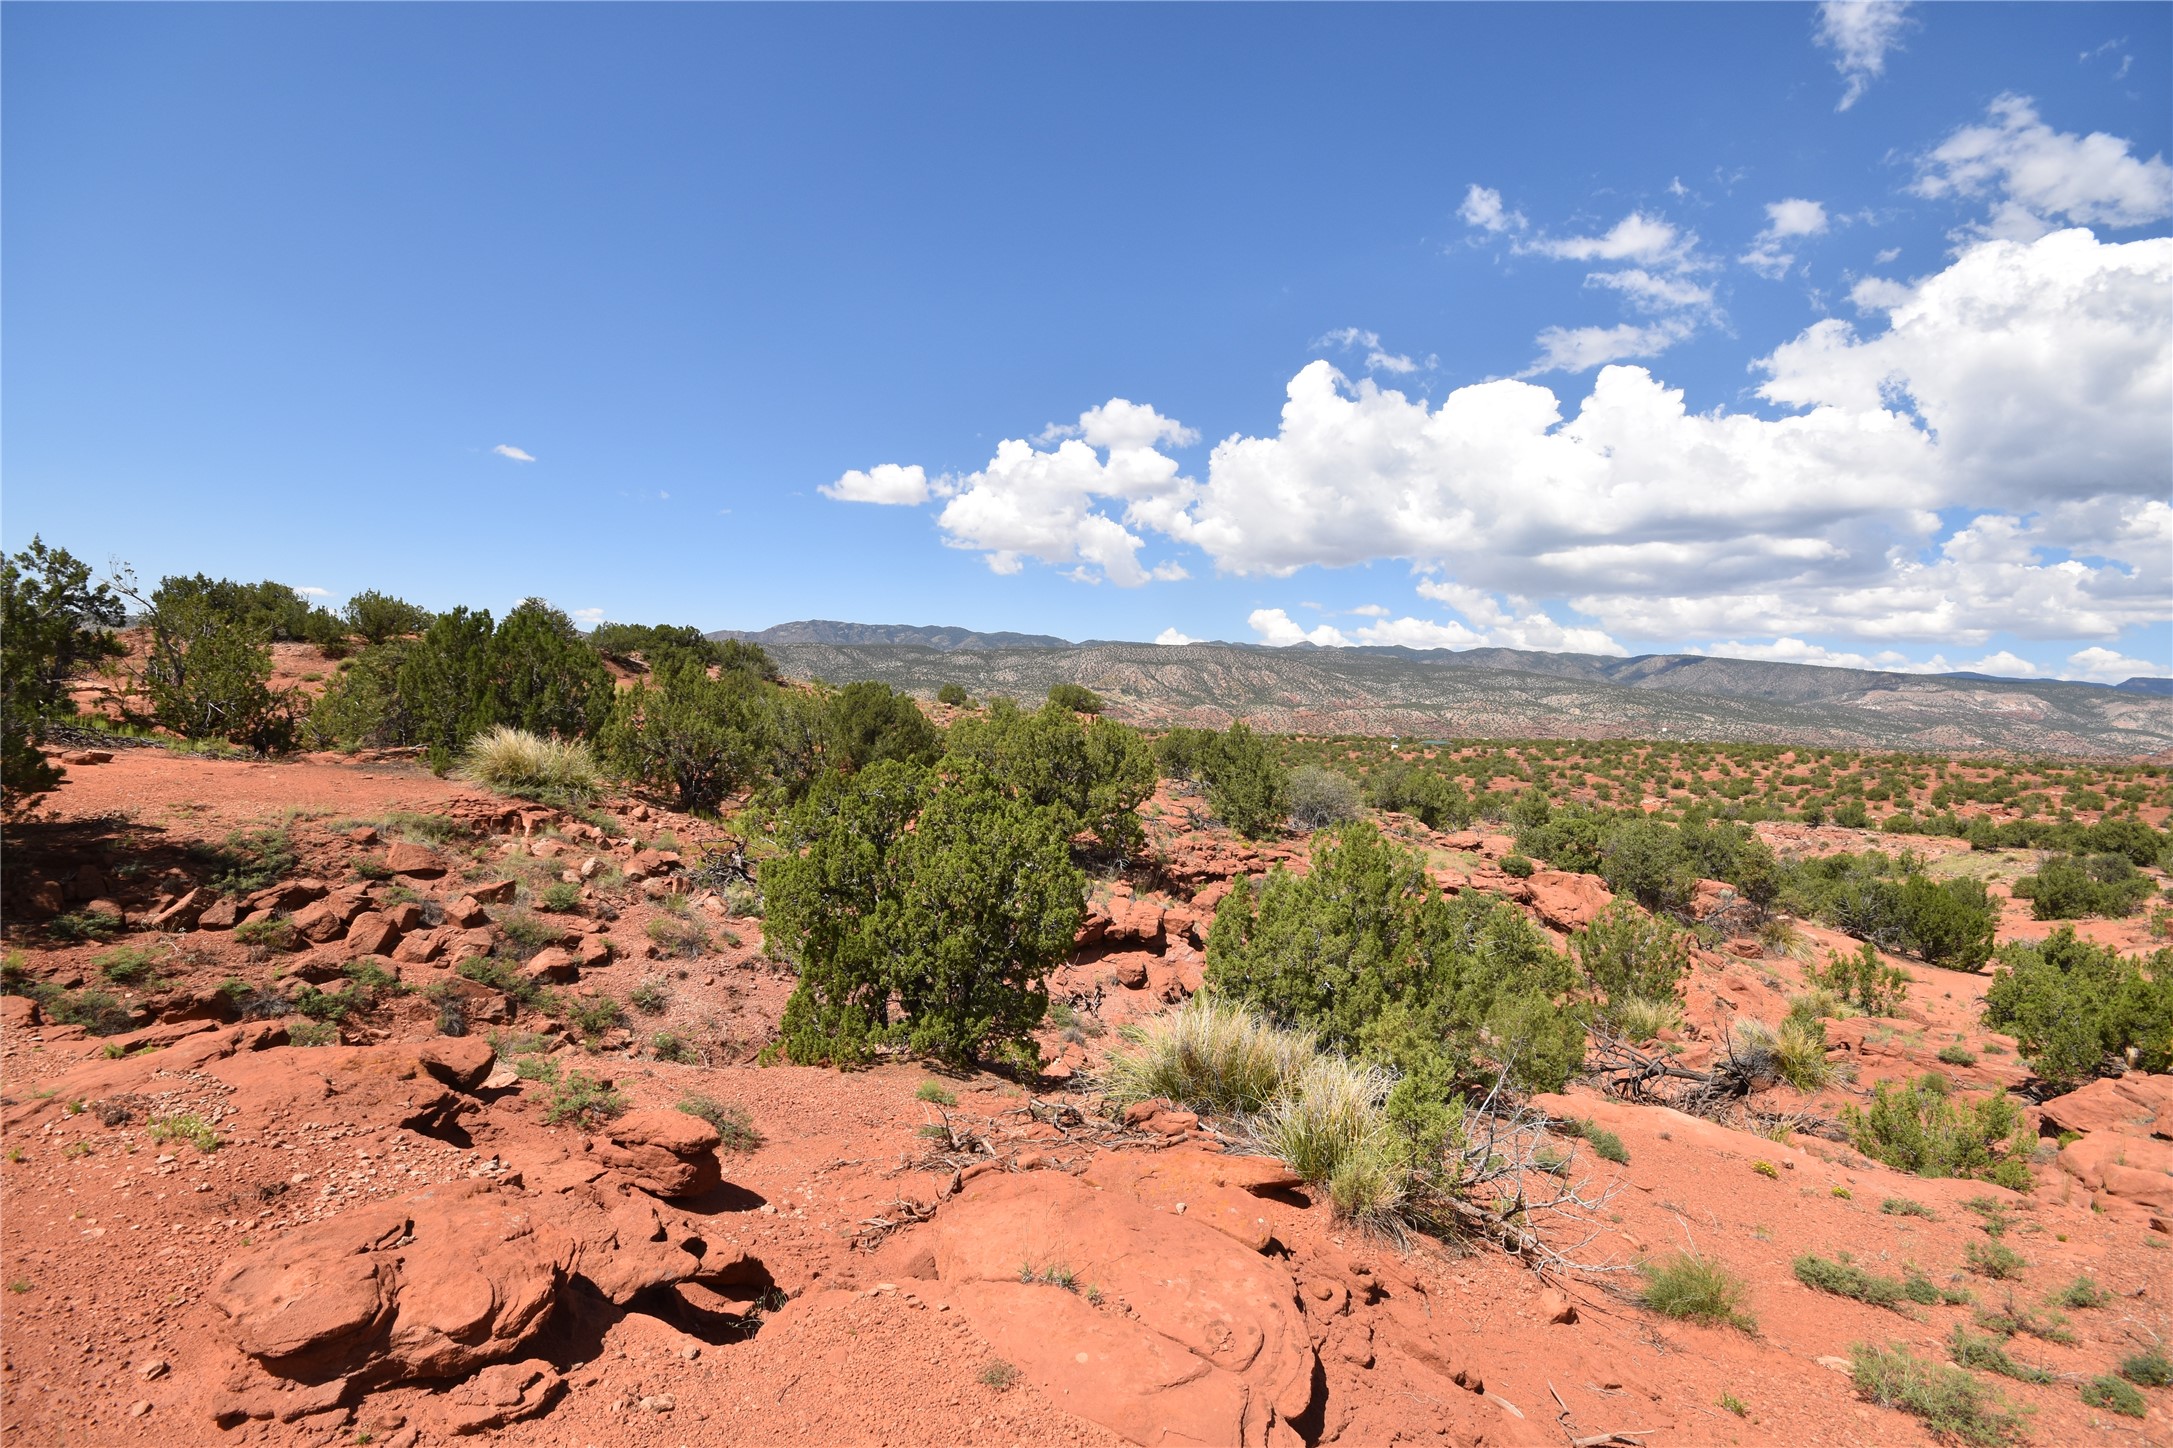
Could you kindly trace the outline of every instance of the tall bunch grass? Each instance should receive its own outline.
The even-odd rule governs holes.
[[[1110,1094],[1121,1103],[1163,1097],[1213,1112],[1253,1114],[1281,1095],[1318,1053],[1313,1034],[1278,1028],[1238,1004],[1204,994],[1194,996],[1181,1010],[1146,1025],[1123,1030],[1126,1045],[1111,1055]]]
[[[528,731],[501,725],[474,736],[462,758],[460,772],[463,777],[502,793],[545,800],[554,803],[576,803],[594,797],[603,782],[596,760],[585,741],[550,739]]]

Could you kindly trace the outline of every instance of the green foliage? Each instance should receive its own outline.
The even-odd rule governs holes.
[[[2114,1300],[2114,1294],[2086,1274],[2081,1274],[2047,1300],[2067,1308],[2079,1310],[2101,1308]]]
[[[1291,772],[1289,786],[1289,807],[1291,820],[1301,829],[1312,830],[1357,819],[1363,811],[1359,786],[1343,773],[1314,766],[1305,766]]]
[[[765,868],[765,940],[801,967],[783,1022],[783,1050],[795,1062],[857,1063],[880,1041],[902,1041],[915,1050],[960,1064],[985,1055],[1031,1062],[1030,1034],[1047,1009],[1046,972],[1069,955],[1084,899],[1084,878],[1070,864],[1064,833],[1073,816],[1007,792],[990,774],[968,765],[947,779],[898,761],[885,761],[849,777],[826,776],[794,810],[787,825],[788,851]]]
[[[92,963],[106,979],[121,985],[136,985],[151,981],[155,975],[158,964],[165,958],[166,952],[161,949],[133,946],[120,946],[99,953],[92,958]]]
[[[211,1125],[197,1114],[167,1114],[152,1118],[147,1127],[147,1133],[154,1142],[161,1144],[186,1142],[202,1153],[211,1153],[223,1144]]]
[[[1843,1106],[1842,1119],[1856,1150],[1898,1169],[1929,1177],[1982,1178],[2016,1190],[2028,1190],[2032,1182],[2026,1163],[2034,1142],[2022,1112],[2003,1091],[1972,1102],[1957,1101],[1940,1075],[1929,1073],[1910,1083],[1878,1082],[1869,1107]]]
[[[623,1004],[607,994],[572,997],[562,1002],[568,1024],[587,1041],[594,1042],[623,1023],[625,1018]]]
[[[2155,1348],[2126,1357],[2119,1365],[2118,1373],[2129,1381],[2145,1386],[2160,1387],[2173,1386],[2173,1359],[2169,1359],[2161,1349]]]
[[[2041,943],[2012,943],[1999,951],[1999,967],[1986,994],[1984,1022],[1988,1027],[2015,1035],[2023,1058],[2056,1090],[2071,1089],[2133,1053],[2135,1067],[2161,1073],[2173,1067],[2173,950],[2161,949],[2147,958],[2121,956],[2110,947],[2078,938],[2072,927],[2062,926]]]
[[[1960,1323],[1953,1326],[1949,1349],[1957,1366],[1992,1372],[2020,1381],[2036,1384],[2048,1383],[2054,1380],[2054,1375],[2042,1368],[2020,1362],[2010,1356],[1999,1340],[1970,1334]]]
[[[110,912],[87,909],[60,914],[46,923],[46,933],[53,939],[63,941],[103,941],[119,933],[125,924],[122,918]]]
[[[956,1094],[936,1080],[925,1080],[916,1088],[915,1097],[919,1101],[944,1107],[956,1107]]]
[[[1689,966],[1690,935],[1666,918],[1648,913],[1625,900],[1614,900],[1584,928],[1571,934],[1569,944],[1587,984],[1603,1002],[1602,1014],[1613,1022],[1617,1006],[1634,999],[1665,1001],[1674,999],[1678,982]]]
[[[756,1150],[766,1142],[762,1133],[756,1129],[746,1108],[736,1103],[721,1103],[706,1095],[696,1094],[681,1099],[676,1105],[676,1109],[704,1120],[719,1132],[724,1150],[745,1152]]]
[[[1219,907],[1208,941],[1207,982],[1218,993],[1256,1008],[1279,1024],[1316,1032],[1326,1047],[1393,1070],[1400,1078],[1389,1107],[1408,1126],[1437,1110],[1458,1088],[1482,1083],[1503,1070],[1522,1089],[1559,1089],[1584,1055],[1581,1012],[1559,1004],[1576,982],[1570,965],[1513,905],[1473,891],[1448,899],[1432,886],[1420,857],[1384,839],[1372,825],[1358,822],[1317,837],[1309,874],[1274,869],[1256,891],[1243,876]]]
[[[1795,861],[1784,870],[1780,901],[1795,913],[1819,919],[1886,950],[1910,952],[1932,964],[1954,969],[1976,970],[1991,956],[1998,915],[1980,879],[1964,877],[1935,882],[1922,873],[1921,861],[1912,856],[1893,857],[1873,849],[1855,855],[1844,853]]]
[[[2001,1448],[2022,1438],[2027,1420],[1994,1390],[1983,1385],[1965,1370],[1919,1360],[1901,1345],[1888,1350],[1857,1343],[1850,1348],[1852,1377],[1859,1394],[1875,1404],[1907,1412],[1923,1420],[1932,1433],[1981,1448]]]
[[[621,1094],[590,1074],[578,1070],[567,1072],[560,1077],[554,1066],[550,1074],[543,1078],[542,1100],[546,1125],[571,1122],[589,1130],[624,1113],[629,1104]]]
[[[565,613],[534,597],[510,611],[492,635],[489,656],[495,721],[535,735],[571,739],[594,733],[612,704],[612,678],[597,654]]]
[[[1618,1135],[1598,1125],[1594,1120],[1573,1118],[1560,1123],[1557,1129],[1568,1135],[1580,1137],[1603,1159],[1619,1165],[1627,1165],[1630,1160],[1628,1150]]]
[[[1906,1301],[1930,1306],[1943,1300],[1936,1286],[1920,1274],[1912,1273],[1907,1279],[1891,1277],[1865,1270],[1854,1264],[1844,1252],[1837,1261],[1808,1253],[1795,1258],[1792,1271],[1799,1282],[1811,1289],[1856,1300],[1873,1306],[1899,1310]]]
[[[579,907],[582,897],[582,887],[576,883],[565,881],[555,881],[538,894],[536,903],[538,909],[549,912],[562,913],[574,911]]]
[[[2008,1280],[2018,1277],[2027,1265],[2019,1253],[1999,1242],[1973,1240],[1965,1246],[1965,1266],[1971,1272],[1996,1280]]]
[[[1048,689],[1047,702],[1055,707],[1077,713],[1098,714],[1102,712],[1104,705],[1102,700],[1094,691],[1080,684],[1068,682],[1061,682]]]
[[[1686,1251],[1658,1261],[1649,1260],[1637,1264],[1644,1281],[1639,1300],[1648,1308],[1666,1317],[1715,1325],[1729,1325],[1745,1332],[1755,1332],[1756,1320],[1743,1308],[1748,1291],[1746,1282],[1716,1261]]]
[[[2079,1390],[2081,1399],[2086,1405],[2135,1418],[2144,1418],[2149,1414],[2146,1400],[2130,1384],[2113,1375],[2099,1375],[2082,1384]]]
[[[1370,771],[1364,784],[1367,801],[1376,809],[1410,815],[1431,829],[1463,829],[1476,817],[1470,796],[1459,785],[1435,771],[1420,767],[1397,756]],[[1566,870],[1575,866],[1561,865]]]
[[[297,944],[298,939],[291,924],[285,917],[272,916],[267,918],[243,920],[234,927],[231,933],[233,940],[248,946],[262,946],[277,949],[289,949]]]
[[[1250,730],[1243,720],[1236,720],[1223,735],[1212,737],[1201,750],[1197,768],[1207,787],[1210,810],[1229,827],[1250,839],[1272,834],[1288,815],[1288,774],[1272,748]]]
[[[1975,1065],[1978,1059],[1977,1055],[1959,1042],[1952,1042],[1942,1047],[1937,1054],[1937,1059],[1946,1064],[1963,1068]]]
[[[710,950],[712,943],[704,927],[694,920],[668,916],[652,918],[644,929],[647,936],[665,955],[696,959]]]
[[[1054,827],[1067,839],[1083,830],[1091,833],[1103,850],[1123,856],[1137,855],[1145,843],[1135,809],[1153,790],[1155,775],[1151,752],[1143,738],[1131,728],[1103,718],[1086,718],[1052,705],[1027,715],[1007,701],[995,700],[983,715],[953,724],[942,769],[945,774],[975,774],[1032,810],[1050,812]]]
[[[964,708],[970,705],[970,696],[963,686],[955,682],[947,682],[938,689],[936,697],[938,703],[954,708]]]
[[[150,706],[152,721],[190,740],[220,739],[262,752],[290,748],[295,738],[300,701],[289,693],[274,693],[267,684],[272,672],[270,643],[281,626],[281,609],[263,595],[281,585],[244,586],[199,575],[165,578],[149,599],[139,599],[150,634],[148,653],[135,684]]]
[[[124,604],[107,583],[92,584],[90,567],[34,535],[29,546],[13,555],[0,554],[0,789],[10,807],[59,783],[65,774],[48,763],[37,749],[51,720],[75,712],[68,688],[76,676],[100,660],[121,656],[123,650],[110,631],[124,623]]]
[[[520,1005],[533,1005],[541,1002],[545,993],[539,984],[522,977],[514,963],[501,959],[486,957],[474,957],[460,962],[454,967],[456,974],[501,993]]]
[[[2017,882],[2016,895],[2031,900],[2034,919],[2049,921],[2102,917],[2120,918],[2134,915],[2155,892],[2155,884],[2123,853],[2106,853],[2083,857],[2059,855],[2046,859],[2034,876]]]
[[[394,638],[421,632],[433,618],[429,610],[396,597],[373,590],[365,590],[350,597],[342,610],[342,616],[349,629],[372,645],[381,645]]]
[[[32,980],[19,967],[11,965],[0,982],[0,990],[7,994],[25,996],[36,1002],[42,1019],[57,1025],[79,1025],[92,1036],[119,1034],[134,1029],[136,1024],[124,1004],[109,992],[95,989],[71,991],[54,982]]]
[[[763,683],[744,671],[722,670],[714,679],[700,660],[686,656],[653,668],[650,677],[619,693],[597,743],[604,762],[617,773],[649,787],[670,790],[680,810],[713,812],[734,790],[758,777],[765,765],[769,741],[770,708]]]
[[[1845,956],[1830,950],[1824,970],[1814,967],[1806,972],[1812,982],[1829,990],[1867,1015],[1888,1017],[1895,1014],[1908,997],[1911,981],[1906,969],[1885,964],[1872,944],[1866,940],[1853,955]]]
[[[1501,858],[1500,867],[1503,873],[1513,878],[1522,879],[1528,878],[1534,874],[1536,867],[1530,858],[1520,853],[1512,852]]]
[[[229,833],[222,847],[200,848],[194,852],[196,861],[209,873],[209,886],[226,896],[243,897],[265,889],[299,865],[299,854],[290,829],[284,826]]]
[[[850,772],[891,760],[923,766],[933,764],[942,752],[944,740],[911,696],[874,681],[859,681],[846,685],[829,700],[828,711],[835,765]]]
[[[664,1013],[669,1004],[670,994],[668,986],[662,978],[653,976],[643,979],[629,994],[628,1003],[644,1014],[658,1015]]]

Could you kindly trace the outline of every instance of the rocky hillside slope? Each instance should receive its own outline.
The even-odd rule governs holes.
[[[1104,696],[1115,714],[1133,722],[1222,726],[1235,716],[1272,731],[1448,737],[1667,737],[1865,748],[2135,757],[2173,749],[2173,699],[2075,684],[1932,677],[1677,656],[1612,659],[1491,649],[1464,652],[1102,643],[1065,648],[967,647],[777,641],[765,645],[789,674],[836,682],[873,678],[926,696],[953,681],[977,695],[1007,694],[1032,702],[1058,681],[1084,684]]]

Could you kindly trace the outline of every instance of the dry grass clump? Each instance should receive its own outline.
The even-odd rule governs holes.
[[[1248,1136],[1265,1152],[1284,1160],[1308,1184],[1326,1189],[1339,1217],[1391,1229],[1413,1190],[1413,1167],[1406,1144],[1389,1119],[1384,1104],[1395,1079],[1389,1072],[1319,1051],[1314,1034],[1277,1027],[1243,1007],[1203,994],[1172,1015],[1125,1032],[1128,1046],[1112,1057],[1111,1095],[1120,1102],[1163,1097],[1205,1110],[1242,1115]]]
[[[1664,1316],[1714,1325],[1731,1325],[1745,1332],[1755,1332],[1756,1320],[1743,1306],[1748,1290],[1745,1282],[1716,1261],[1686,1251],[1661,1261],[1640,1263],[1638,1269],[1646,1281],[1639,1298],[1645,1306]]]
[[[1120,1103],[1163,1097],[1214,1112],[1258,1112],[1281,1094],[1318,1053],[1313,1034],[1277,1028],[1240,1005],[1200,993],[1175,1013],[1122,1033],[1128,1045],[1111,1054],[1109,1094]]]
[[[585,741],[552,739],[502,724],[475,736],[462,758],[459,775],[499,792],[561,803],[579,802],[595,796],[603,781],[594,757]]]

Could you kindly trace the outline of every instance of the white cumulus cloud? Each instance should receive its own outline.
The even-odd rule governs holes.
[[[833,482],[817,489],[825,496],[841,501],[903,506],[924,504],[933,496],[926,472],[921,465],[881,464],[867,470],[848,470]]]
[[[1159,633],[1153,641],[1156,645],[1169,646],[1182,646],[1201,642],[1173,627],[1168,627]]]
[[[1991,102],[1986,123],[1961,127],[1924,157],[1912,190],[1924,197],[1992,198],[1991,215],[1972,232],[2028,241],[2051,230],[2058,221],[2129,228],[2173,216],[2173,169],[2162,156],[2137,159],[2128,140],[2102,132],[2083,135],[2055,131],[2041,119],[2031,98],[2006,93]]]
[[[1795,255],[1783,248],[1792,239],[1818,236],[1829,230],[1829,218],[1822,202],[1798,198],[1790,198],[1765,205],[1769,224],[1758,233],[1749,249],[1737,260],[1772,280],[1785,276],[1795,261]]]
[[[532,463],[537,459],[524,450],[516,446],[501,443],[490,450],[495,454],[517,462]]]
[[[2152,661],[2124,656],[2115,650],[2100,646],[2090,646],[2070,655],[2063,671],[2064,676],[2094,682],[2117,684],[2133,677],[2173,678],[2173,666],[2162,660]]]
[[[1285,647],[1306,643],[1327,647],[1346,647],[1351,642],[1338,629],[1324,623],[1308,631],[1291,618],[1284,609],[1262,609],[1253,610],[1248,617],[1248,624],[1266,645]]]
[[[1528,223],[1520,212],[1507,208],[1500,191],[1474,184],[1470,184],[1458,213],[1468,225],[1490,233],[1523,230]]]
[[[1907,22],[1908,0],[1824,0],[1818,11],[1816,41],[1835,52],[1834,65],[1847,83],[1836,110],[1847,111],[1861,98],[1872,81],[1884,74],[1887,54],[1898,47]]]

